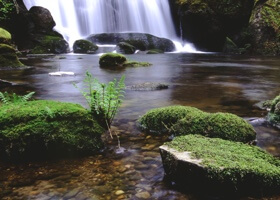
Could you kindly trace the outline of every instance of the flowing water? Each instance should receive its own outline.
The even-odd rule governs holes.
[[[75,40],[87,37],[92,34],[104,33],[127,32],[148,33],[157,36],[174,40],[178,51],[196,52],[194,46],[188,43],[184,44],[180,40],[176,35],[172,19],[168,0],[58,0],[54,1],[38,0],[23,0],[28,10],[33,6],[41,6],[47,8],[51,13],[56,23],[55,29],[63,35],[65,39],[69,42],[71,47]]]
[[[123,153],[117,152],[117,139],[111,140],[108,136],[104,138],[107,148],[99,155],[80,158],[41,162],[33,162],[21,164],[14,164],[0,163],[0,196],[4,199],[76,199],[80,200],[89,199],[174,199],[190,200],[207,199],[219,199],[201,194],[194,194],[190,191],[178,191],[174,185],[168,185],[163,181],[164,173],[158,147],[167,141],[167,137],[146,135],[137,128],[137,119],[149,109],[159,107],[178,104],[179,105],[193,106],[208,112],[230,112],[249,120],[254,126],[257,132],[258,146],[276,156],[280,156],[280,131],[259,120],[252,120],[266,116],[266,111],[260,109],[257,104],[261,101],[275,97],[280,91],[280,58],[270,57],[263,57],[227,56],[216,54],[173,54],[141,55],[137,54],[128,56],[132,60],[152,62],[153,66],[147,67],[128,68],[116,70],[110,69],[101,69],[98,64],[99,57],[95,55],[68,55],[41,58],[35,57],[22,60],[30,68],[15,70],[8,69],[0,71],[0,79],[12,82],[11,86],[0,86],[0,90],[25,94],[29,91],[36,91],[35,98],[40,99],[50,99],[78,103],[87,106],[82,96],[71,83],[76,82],[80,86],[86,71],[90,71],[95,77],[104,82],[126,75],[126,86],[147,82],[156,82],[170,84],[168,89],[156,91],[138,91],[126,90],[125,99],[113,125],[113,130],[119,134],[121,145],[124,149]],[[57,71],[69,71],[74,72],[76,76],[65,76],[59,77],[49,76],[48,73]],[[280,199],[280,195],[271,199]],[[255,199],[246,197],[241,199]]]

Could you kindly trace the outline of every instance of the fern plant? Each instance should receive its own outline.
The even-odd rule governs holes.
[[[94,117],[99,121],[102,126],[110,131],[111,124],[123,100],[125,86],[124,82],[125,78],[124,74],[119,81],[115,79],[106,84],[99,82],[99,80],[93,77],[91,73],[87,72],[84,81],[85,88],[79,89],[76,84],[73,85],[80,90],[81,93],[85,98],[89,106],[91,112]]]
[[[36,92],[31,92],[23,96],[17,95],[16,93],[10,94],[7,92],[3,92],[5,93],[0,92],[0,101],[4,104],[9,104],[13,103],[11,104],[26,102],[30,100],[35,93]]]

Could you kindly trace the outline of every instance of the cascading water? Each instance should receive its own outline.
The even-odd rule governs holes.
[[[167,0],[55,0],[51,1],[41,0],[23,0],[28,10],[33,6],[41,6],[47,8],[51,13],[56,23],[55,31],[56,30],[61,33],[71,46],[75,40],[87,37],[91,34],[121,32],[133,32],[148,33],[160,37],[168,38],[172,40],[178,40],[174,27],[171,16],[169,4]],[[182,43],[177,41],[175,45],[178,51],[184,51]],[[185,51],[196,52],[195,48],[188,44],[187,43],[188,48]]]

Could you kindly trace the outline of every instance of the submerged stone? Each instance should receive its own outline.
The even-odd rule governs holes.
[[[173,181],[179,186],[201,192],[206,192],[217,195],[221,195],[226,194],[227,196],[231,194],[245,195],[266,195],[280,192],[280,160],[276,158],[257,147],[241,143],[224,140],[217,138],[209,138],[198,135],[187,135],[185,136],[180,136],[160,147],[160,151],[167,180]]]
[[[36,159],[42,159],[54,157],[71,156],[79,154],[91,154],[96,152],[103,147],[101,136],[104,130],[92,117],[88,111],[78,104],[67,103],[52,101],[39,100],[23,103],[4,105],[0,106],[0,154],[1,159],[21,160]]]
[[[170,107],[157,108],[149,111],[138,120],[142,128],[146,131],[159,134],[168,132],[167,133],[175,135],[200,134],[209,137],[216,137],[229,140],[243,142],[250,142],[255,140],[256,134],[252,126],[247,122],[243,119],[233,114],[227,113],[207,113],[195,108],[186,106],[168,106]]]

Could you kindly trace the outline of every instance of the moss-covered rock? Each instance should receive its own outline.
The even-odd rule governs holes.
[[[0,44],[0,67],[19,67],[24,65],[19,61],[19,60],[17,56],[16,51],[13,47],[6,44]]]
[[[198,135],[189,135],[177,137],[172,141],[159,148],[161,153],[164,169],[168,180],[173,181],[182,187],[195,189],[200,192],[208,192],[214,194],[228,195],[232,194],[241,195],[247,194],[254,195],[265,195],[280,192],[280,160],[275,158],[264,151],[257,147],[235,142],[224,140],[217,138],[209,138]]]
[[[124,55],[116,53],[107,53],[103,55],[102,55],[99,60],[99,63],[100,67],[116,67],[123,66],[124,64],[127,60],[127,59]]]
[[[267,116],[267,120],[271,123],[277,125],[275,126],[280,126],[280,95],[279,95],[274,98],[275,99],[265,101],[263,104],[263,106],[269,110],[269,112]]]
[[[124,42],[121,42],[117,44],[118,50],[118,52],[125,54],[134,54],[136,50],[136,48],[132,45],[128,43]]]
[[[280,4],[278,0],[267,0],[265,1],[256,1],[256,4],[251,16],[250,21],[249,27],[249,31],[251,35],[251,40],[253,47],[252,49],[253,53],[256,53],[264,55],[280,55]]]
[[[145,67],[153,65],[152,64],[148,62],[144,62],[132,61],[128,61],[130,60],[126,61],[123,65],[123,66],[128,67]]]
[[[204,112],[196,108],[184,106],[170,106],[166,107],[153,109],[149,111],[139,119],[139,122],[142,128],[146,131],[153,133],[157,133],[157,134],[169,132],[171,127],[175,124],[180,120],[188,116],[204,114]]]
[[[73,52],[76,53],[90,54],[94,53],[98,50],[98,46],[87,40],[86,40],[80,39],[82,40],[78,40],[74,42],[73,47]]]
[[[2,43],[6,44],[10,44],[12,37],[11,39],[11,34],[6,30],[2,28],[0,28],[0,45]]]
[[[147,51],[147,54],[160,54],[164,53],[162,50],[158,49],[151,49]]]
[[[204,112],[195,108],[183,106],[171,106],[166,108],[153,109],[140,118],[139,122],[144,129],[151,132],[155,132],[160,133],[168,131],[170,133],[168,134],[179,135],[198,134],[206,136],[215,138],[215,137],[233,141],[245,142],[249,142],[255,140],[256,134],[252,126],[247,122],[243,119],[233,114],[227,113],[215,113],[213,114]]]
[[[47,35],[40,35],[36,38],[37,42],[37,45],[32,49],[31,53],[34,54],[46,54],[51,53],[58,54],[65,53],[69,52],[69,45],[63,38],[59,36]]]
[[[0,151],[1,159],[10,159],[15,160],[52,157],[61,156],[69,156],[77,154],[94,153],[102,148],[101,134],[105,131],[92,117],[88,111],[81,106],[76,104],[41,100],[39,101],[32,101],[24,103],[6,105],[0,106]]]

